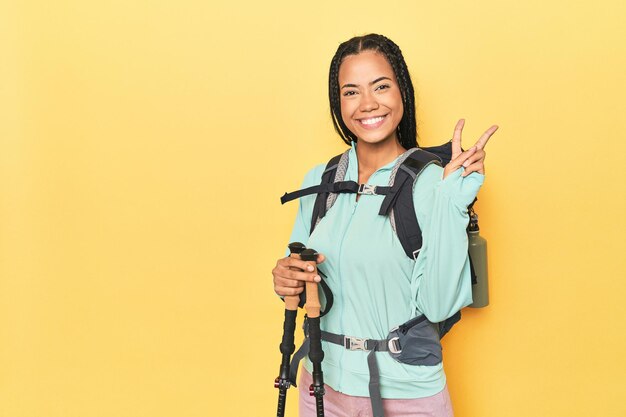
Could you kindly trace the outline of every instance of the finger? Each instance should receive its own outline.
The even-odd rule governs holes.
[[[455,159],[459,155],[460,155],[462,151],[461,144],[462,130],[464,126],[465,120],[461,118],[456,124],[452,140],[452,159]]]
[[[305,281],[303,281],[288,279],[278,276],[277,276],[275,280],[275,286],[287,287],[291,288],[302,287],[305,285]]]
[[[297,295],[303,292],[304,291],[304,287],[300,287],[296,288],[287,287],[275,286],[274,290],[277,295],[285,297],[290,296]]]
[[[278,278],[288,279],[293,280],[299,280],[305,282],[320,282],[321,278],[316,273],[308,272],[302,272],[301,270],[289,268],[290,269],[285,269],[277,271],[276,276]]]
[[[484,161],[484,159],[486,155],[485,151],[478,149],[473,153],[475,154],[472,155],[464,161],[462,165],[463,167],[467,167],[472,164],[478,161]]]
[[[483,149],[492,135],[495,133],[498,128],[498,126],[497,125],[493,125],[483,133],[476,143],[475,146],[479,149]]]
[[[469,175],[473,172],[477,172],[484,175],[484,165],[481,161],[470,165],[464,169],[464,171],[461,176],[465,177]]]
[[[305,270],[311,272],[315,269],[312,265],[305,261],[303,261],[294,257],[288,257],[280,260],[279,263],[283,266],[287,268],[296,268],[301,270]]]
[[[477,150],[475,146],[474,146],[469,149],[468,150],[463,152],[449,163],[446,167],[446,168],[450,167],[450,170],[454,170],[461,166],[467,159],[473,155],[476,151]]]
[[[317,264],[323,263],[326,259],[326,258],[323,254],[319,253],[318,256],[317,260]]]
[[[305,282],[320,282],[321,278],[317,274],[316,272],[305,272],[298,268],[290,267],[283,264],[279,264],[271,271],[275,281],[278,279],[299,280]]]

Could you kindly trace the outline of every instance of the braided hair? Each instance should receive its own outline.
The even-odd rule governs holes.
[[[417,147],[417,135],[414,90],[407,66],[400,49],[394,42],[381,34],[372,34],[354,37],[340,44],[330,64],[329,79],[329,96],[331,117],[335,129],[346,144],[350,145],[352,141],[357,141],[357,137],[346,126],[341,116],[340,91],[338,78],[340,65],[345,57],[351,55],[358,55],[361,51],[370,50],[381,53],[389,63],[395,74],[401,93],[404,110],[402,118],[397,129],[398,139],[401,145],[406,149]]]

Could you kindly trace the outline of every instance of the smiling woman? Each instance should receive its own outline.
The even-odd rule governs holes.
[[[342,63],[339,70],[339,82],[341,94],[340,105],[342,122],[359,140],[359,152],[363,155],[377,155],[381,152],[394,151],[387,155],[386,159],[393,158],[405,152],[398,139],[398,128],[404,113],[401,93],[393,69],[382,54],[374,51],[364,51],[360,54],[347,56]],[[385,160],[379,160],[372,163],[363,159],[364,165],[359,180],[365,184],[377,164],[390,162]]]
[[[398,46],[383,35],[371,34],[350,39],[341,44],[331,62],[329,78],[330,109],[335,129],[350,148],[339,158],[333,158],[329,164],[316,166],[305,176],[298,213],[290,241],[302,242],[318,251],[318,272],[300,259],[288,256],[278,260],[273,272],[275,292],[282,297],[301,294],[306,283],[324,281],[334,294],[334,305],[321,319],[327,416],[388,416],[424,415],[448,417],[453,415],[444,372],[439,338],[447,331],[446,320],[454,318],[460,309],[472,303],[471,281],[466,228],[468,221],[467,206],[472,203],[484,179],[484,146],[498,126],[491,126],[468,151],[461,151],[462,119],[457,124],[452,142],[452,158],[444,169],[436,156],[417,148],[414,93],[406,64]],[[316,368],[307,359],[300,384],[300,415],[306,417],[320,415],[306,389]],[[407,251],[403,216],[408,210],[418,225],[420,246]],[[346,189],[326,188],[329,172],[335,172],[330,186],[342,185]]]
[[[350,131],[354,133],[361,141],[361,146],[375,145],[382,146],[388,141],[399,145],[397,133],[397,128],[403,116],[403,110],[402,95],[392,68],[383,55],[373,51],[365,51],[360,54],[346,57],[341,65],[339,73],[339,82],[341,94],[341,113],[342,119]]]

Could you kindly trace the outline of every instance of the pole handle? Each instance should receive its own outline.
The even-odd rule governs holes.
[[[294,295],[290,296],[284,296],[285,305],[285,309],[294,311],[298,309],[300,301],[300,295]],[[299,259],[300,253],[306,249],[304,244],[297,242],[291,242],[288,246],[290,253],[290,257],[294,258]],[[297,268],[289,268],[292,269],[297,270]]]
[[[306,294],[307,294],[305,308],[307,315],[307,317],[312,318],[320,317],[321,304],[319,298],[318,283],[314,282],[308,282],[305,284]],[[317,273],[317,261],[318,253],[313,249],[305,249],[300,255],[301,259],[305,261],[314,267],[314,273]]]

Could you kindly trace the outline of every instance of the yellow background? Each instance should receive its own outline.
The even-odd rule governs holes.
[[[483,234],[489,242],[491,306],[480,310],[465,309],[464,319],[444,341],[448,383],[457,417],[548,416],[626,416],[625,256],[626,220],[624,113],[626,109],[626,8],[623,1],[342,1],[295,2],[123,1],[92,2],[76,1],[2,1],[0,14],[0,417],[114,417],[274,416],[283,304],[273,294],[270,270],[285,248],[297,205],[279,206],[279,196],[298,187],[306,170],[345,149],[330,123],[327,100],[327,70],[338,43],[358,34],[381,32],[401,45],[417,91],[420,143],[433,146],[449,139],[457,119],[467,118],[463,145],[470,146],[491,123],[501,126],[487,147],[487,177],[477,204]],[[288,397],[288,416],[296,416],[296,389]]]

